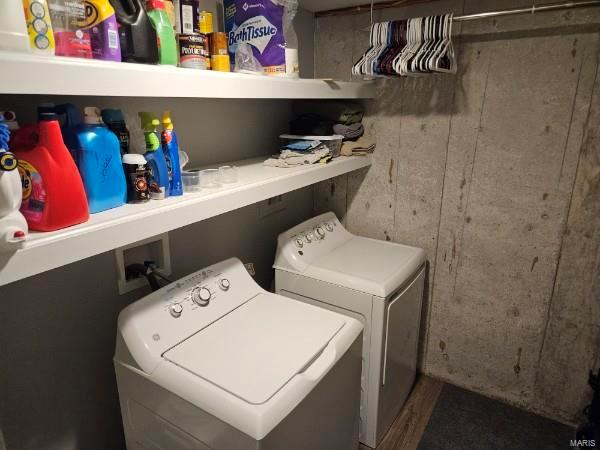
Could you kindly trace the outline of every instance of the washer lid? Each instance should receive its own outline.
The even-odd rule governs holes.
[[[303,371],[345,324],[343,317],[325,310],[274,294],[260,294],[238,308],[165,353],[164,358],[251,404],[262,404],[268,400],[298,373]]]
[[[308,276],[377,296],[384,297],[388,296],[408,280],[425,261],[425,253],[422,249],[389,242],[354,236],[354,237],[332,251],[321,256],[314,261],[304,274]]]

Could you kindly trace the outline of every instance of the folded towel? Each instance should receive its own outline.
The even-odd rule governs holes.
[[[295,152],[287,150],[282,151],[278,158],[269,158],[263,163],[265,166],[280,167],[293,167],[301,165],[307,165],[319,162],[323,159],[331,156],[331,152],[325,145],[312,152],[305,153]]]
[[[362,155],[368,154],[373,152],[376,146],[374,141],[368,138],[362,137],[355,141],[346,141],[342,143],[341,154],[345,156]]]
[[[349,125],[339,124],[335,124],[333,127],[334,133],[344,136],[344,140],[356,140],[364,134],[364,128],[361,122]]]

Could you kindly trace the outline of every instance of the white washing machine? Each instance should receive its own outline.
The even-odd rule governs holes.
[[[360,442],[374,448],[380,442],[404,403],[413,385],[416,373],[419,331],[425,272],[425,253],[422,249],[355,236],[346,230],[333,213],[326,213],[305,222],[280,235],[275,263],[277,293],[359,319],[364,324],[363,369],[361,389]]]
[[[356,449],[358,445],[362,328],[361,323],[349,317],[266,292],[253,281],[239,260],[229,259],[192,274],[155,292],[125,308],[119,316],[116,351],[114,360],[126,441],[129,449],[225,449],[229,450],[334,449]]]

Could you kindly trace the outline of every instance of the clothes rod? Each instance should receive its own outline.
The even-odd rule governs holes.
[[[504,10],[478,13],[453,17],[453,21],[461,22],[505,16],[523,14],[535,14],[541,12],[555,11],[587,7],[600,6],[600,0],[584,0],[582,1],[578,1],[548,4],[542,5]]]
[[[454,16],[453,20],[458,22],[478,20],[511,15],[526,14],[536,14],[540,12],[558,11],[579,8],[600,6],[600,0],[583,0],[579,1],[563,2],[558,3],[546,4],[503,10],[494,11]],[[352,7],[316,12],[315,17],[343,15],[358,14],[369,12],[371,8],[371,4],[365,4]],[[404,0],[381,3],[374,3],[373,8],[377,10],[381,9],[400,8],[417,4],[426,3],[431,3],[427,0],[416,0],[410,1]]]

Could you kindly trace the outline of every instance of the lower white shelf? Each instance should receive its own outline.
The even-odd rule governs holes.
[[[159,201],[154,200],[144,204],[128,205],[92,215],[88,222],[54,232],[31,232],[23,248],[13,253],[0,253],[0,286],[117,248],[131,243],[197,222],[352,171],[369,166],[371,162],[369,156],[339,157],[327,165],[319,164],[294,168],[276,168],[263,166],[264,157],[228,163],[238,167],[239,182],[213,190],[189,193]]]

